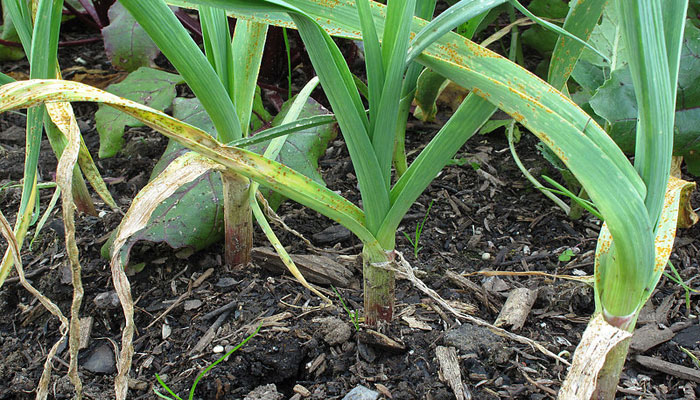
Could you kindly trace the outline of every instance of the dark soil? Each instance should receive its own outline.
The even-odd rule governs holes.
[[[436,346],[456,346],[463,379],[474,399],[553,399],[566,373],[566,366],[528,346],[506,340],[482,329],[456,320],[407,281],[397,281],[395,320],[385,333],[406,346],[399,352],[371,344],[355,328],[339,301],[333,307],[319,308],[320,300],[287,275],[272,274],[260,265],[233,267],[224,264],[221,244],[191,255],[148,244],[135,249],[135,257],[146,262],[144,270],[131,276],[137,329],[129,399],[152,399],[157,373],[178,395],[185,396],[198,373],[239,342],[252,332],[263,317],[266,323],[257,335],[199,382],[196,399],[239,399],[260,385],[273,384],[285,400],[300,392],[311,399],[339,399],[360,384],[393,399],[452,399],[455,395],[439,374]],[[538,290],[537,301],[519,333],[570,359],[594,307],[592,289],[582,283],[542,276],[468,276],[472,289],[459,285],[445,275],[448,270],[462,275],[482,271],[534,271],[571,275],[593,273],[593,255],[600,223],[588,214],[573,222],[525,180],[512,159],[502,133],[472,138],[457,156],[478,163],[478,172],[471,164],[447,166],[410,210],[400,230],[411,236],[431,205],[416,255],[403,233],[397,233],[397,245],[428,286],[455,304],[473,308],[472,315],[493,323],[511,289],[523,287]],[[100,217],[78,215],[76,220],[85,295],[81,316],[94,319],[89,344],[80,354],[81,374],[87,399],[113,399],[114,356],[124,322],[120,306],[114,302],[108,261],[100,257],[100,248],[122,217],[97,201]],[[49,348],[59,339],[58,322],[12,277],[0,289],[0,347],[0,399],[32,398]],[[686,308],[684,289],[663,277],[642,322],[672,327],[676,336],[643,354],[691,368],[692,362],[680,346],[698,354],[698,295],[690,292],[690,309]],[[30,251],[26,242],[21,256],[31,282],[68,314],[72,290],[59,206]],[[126,135],[129,146],[116,157],[96,161],[123,213],[146,180],[168,141],[146,128],[131,128]],[[359,241],[347,235],[328,243],[323,233],[334,227],[333,221],[289,201],[278,211],[288,224],[356,273],[350,286],[337,288],[349,310],[362,310],[361,272],[353,256],[360,252]],[[636,364],[631,353],[622,376],[620,398],[693,399],[700,394],[698,384]],[[0,115],[0,185],[21,180],[24,152],[24,111]],[[320,162],[327,185],[358,204],[352,167],[342,140],[337,138]],[[689,286],[698,289],[700,227],[679,231],[671,261]],[[113,73],[100,45],[61,49],[61,67],[79,66],[78,55],[92,67]],[[65,346],[53,361],[52,398],[71,398],[73,391],[66,377],[68,352]],[[421,149],[449,116],[445,109],[433,125],[410,120],[407,149]],[[521,158],[534,175],[556,175],[535,150],[535,138],[526,135],[517,147]],[[97,160],[98,139],[94,122],[95,105],[81,104],[75,107],[86,143]],[[0,190],[0,209],[13,223],[20,196],[19,187]],[[40,166],[41,182],[54,180],[56,161],[47,142],[43,144]],[[276,230],[291,253],[311,253],[294,235]],[[199,351],[192,349],[215,323],[213,338]],[[187,295],[189,285],[212,267],[214,272]],[[28,70],[25,62],[2,66],[3,72]],[[53,191],[41,190],[42,213]],[[569,248],[574,254],[569,261],[560,261],[559,256]],[[267,246],[264,236],[257,232],[255,246]],[[693,195],[694,208],[700,204],[700,195]],[[323,291],[336,300],[328,286]],[[177,299],[179,304],[164,314]]]

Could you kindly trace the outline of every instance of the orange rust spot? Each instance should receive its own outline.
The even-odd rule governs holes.
[[[338,0],[317,0],[317,3],[320,5],[325,6],[323,7],[333,8],[338,5],[340,1]]]

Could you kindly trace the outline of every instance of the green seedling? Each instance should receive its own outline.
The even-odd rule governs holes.
[[[251,334],[236,346],[221,357],[211,364],[201,372],[199,374],[195,380],[189,392],[188,400],[192,400],[193,399],[196,387],[199,381],[213,368],[243,346],[253,337],[258,333],[262,326],[262,321],[253,333]],[[166,395],[161,393],[154,387],[153,390],[158,397],[171,400],[182,400],[182,398],[175,394],[160,377],[158,374],[155,374],[157,381],[172,397]]]
[[[463,166],[467,165],[471,166],[474,171],[478,171],[481,167],[480,163],[472,161],[471,161],[467,158],[454,158],[449,161],[448,165],[452,165]]]
[[[669,279],[683,288],[685,293],[685,301],[686,309],[689,314],[690,310],[690,293],[691,291],[695,293],[700,293],[700,291],[691,288],[685,283],[677,270],[673,264],[669,260],[668,264],[673,274],[673,275],[669,274],[668,272],[664,272],[664,275]]]
[[[343,307],[347,313],[355,328],[357,332],[358,331],[360,330],[359,323],[359,313],[355,310],[350,310],[348,306],[345,303],[343,299],[340,294],[335,287],[331,285],[331,287],[337,296]]]
[[[558,257],[559,261],[564,262],[569,262],[575,255],[575,253],[570,249],[565,249]]]
[[[678,347],[684,352],[684,353],[688,355],[695,366],[700,369],[700,361],[696,355],[694,354],[689,350],[681,346]]]
[[[402,232],[407,239],[410,243],[413,248],[413,253],[415,258],[417,258],[419,253],[422,248],[419,244],[420,236],[421,236],[424,225],[427,220],[430,211],[433,204],[434,200],[431,200],[425,215],[422,221],[417,224],[415,232],[415,239],[411,239],[409,235],[404,232]]]

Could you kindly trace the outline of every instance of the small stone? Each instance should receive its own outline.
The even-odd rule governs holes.
[[[489,260],[491,258],[491,254],[487,252],[483,252],[481,257],[483,261]]]
[[[281,400],[284,396],[278,392],[275,384],[269,384],[267,385],[259,386],[249,393],[243,400]]]
[[[220,345],[217,345],[213,348],[213,352],[219,354],[217,353],[222,353],[224,351],[224,347]]]
[[[380,393],[379,393],[361,385],[358,385],[345,395],[342,400],[375,400],[379,398]]]
[[[172,332],[172,328],[167,324],[163,324],[162,327],[162,339],[166,339],[170,336]]]
[[[215,285],[216,286],[222,288],[227,288],[232,286],[236,284],[236,280],[232,278],[228,277],[223,277],[219,279]]]
[[[336,243],[352,238],[352,233],[348,229],[340,225],[332,225],[320,232],[313,234],[312,237],[313,241],[319,244],[325,244]]]
[[[503,338],[495,334],[486,328],[469,324],[464,324],[459,327],[451,330],[446,333],[444,337],[445,346],[453,346],[460,350],[460,354],[475,354],[487,363],[501,365],[507,363],[513,353],[513,349],[506,344]]]
[[[328,317],[324,318],[318,318],[313,321],[321,324],[321,329],[324,335],[324,341],[331,346],[338,345],[346,342],[350,339],[352,332],[349,325],[336,317]]]
[[[185,311],[189,311],[194,310],[198,308],[203,304],[201,300],[196,299],[194,300],[188,300],[184,302],[184,309]]]
[[[119,307],[120,303],[119,298],[115,291],[111,291],[100,293],[96,295],[93,301],[95,305],[98,309],[113,309]]]
[[[293,391],[303,397],[307,397],[311,395],[311,393],[308,389],[301,385],[297,384],[293,387]]]
[[[115,356],[112,347],[106,344],[104,344],[94,349],[82,366],[89,371],[99,374],[112,374],[116,372]]]

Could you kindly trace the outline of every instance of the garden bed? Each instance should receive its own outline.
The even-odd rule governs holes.
[[[474,399],[518,398],[529,399],[554,398],[568,367],[532,347],[499,336],[487,329],[459,320],[406,280],[397,281],[395,320],[383,333],[398,344],[380,346],[361,325],[358,331],[330,285],[322,291],[336,303],[322,308],[320,300],[287,275],[271,272],[261,258],[246,267],[224,265],[221,244],[196,253],[149,245],[136,248],[131,263],[145,262],[145,269],[131,276],[137,330],[129,399],[155,398],[156,373],[178,394],[186,393],[199,372],[254,331],[261,318],[265,321],[259,333],[201,380],[195,397],[205,399],[243,398],[260,385],[274,384],[280,398],[340,399],[360,384],[391,399],[454,399],[453,388],[441,378],[437,347],[455,347],[463,383]],[[457,156],[467,162],[446,167],[405,217],[401,229],[413,239],[416,226],[425,219],[417,253],[403,234],[397,232],[397,246],[427,285],[462,311],[493,323],[512,289],[526,288],[536,292],[536,299],[523,327],[516,332],[569,360],[594,309],[592,287],[552,275],[592,275],[595,244],[601,225],[588,214],[573,222],[524,179],[512,158],[502,132],[472,138]],[[113,399],[114,359],[125,321],[112,286],[108,261],[100,257],[100,248],[123,215],[98,205],[99,217],[79,215],[76,220],[85,295],[81,315],[92,329],[79,356],[86,398]],[[686,308],[683,288],[664,277],[637,326],[668,327],[667,339],[649,350],[631,352],[620,383],[620,398],[676,399],[700,396],[698,384],[635,362],[638,354],[693,369],[692,360],[679,348],[700,351],[697,295],[690,294],[691,309]],[[0,289],[0,346],[0,399],[33,398],[47,351],[59,338],[59,323],[12,277]],[[330,220],[289,201],[278,212],[289,226],[308,238],[316,247],[310,248],[292,234],[276,228],[291,254],[315,254],[330,258],[355,273],[347,284],[336,288],[350,311],[362,310],[361,267],[356,259],[362,244]],[[116,157],[96,162],[114,198],[125,213],[168,141],[145,128],[129,128],[126,148]],[[32,283],[68,314],[72,292],[59,206],[31,249],[23,247],[23,263]],[[21,179],[24,147],[24,111],[2,114],[0,121],[0,184]],[[359,201],[348,152],[339,136],[319,162],[327,185],[355,203]],[[671,260],[685,281],[699,274],[700,227],[679,231]],[[113,74],[99,46],[61,49],[61,67],[103,68],[108,75]],[[69,350],[64,346],[55,358],[50,394],[56,398],[71,398],[74,390],[66,377]],[[410,119],[407,149],[421,148],[437,131],[450,112],[445,108],[433,125]],[[517,146],[521,159],[536,177],[551,168],[535,149],[536,139],[528,135]],[[75,110],[86,142],[96,159],[98,140],[94,122],[95,105],[81,104]],[[13,223],[19,203],[20,188],[0,191],[0,208]],[[47,142],[42,146],[41,175],[44,181],[53,180],[56,162]],[[492,275],[478,271],[545,272],[550,275]],[[51,190],[41,190],[42,211],[51,196]],[[253,245],[267,246],[266,238],[258,231]],[[17,63],[16,71],[27,72],[26,64]],[[699,207],[700,196],[694,194],[693,205]]]

